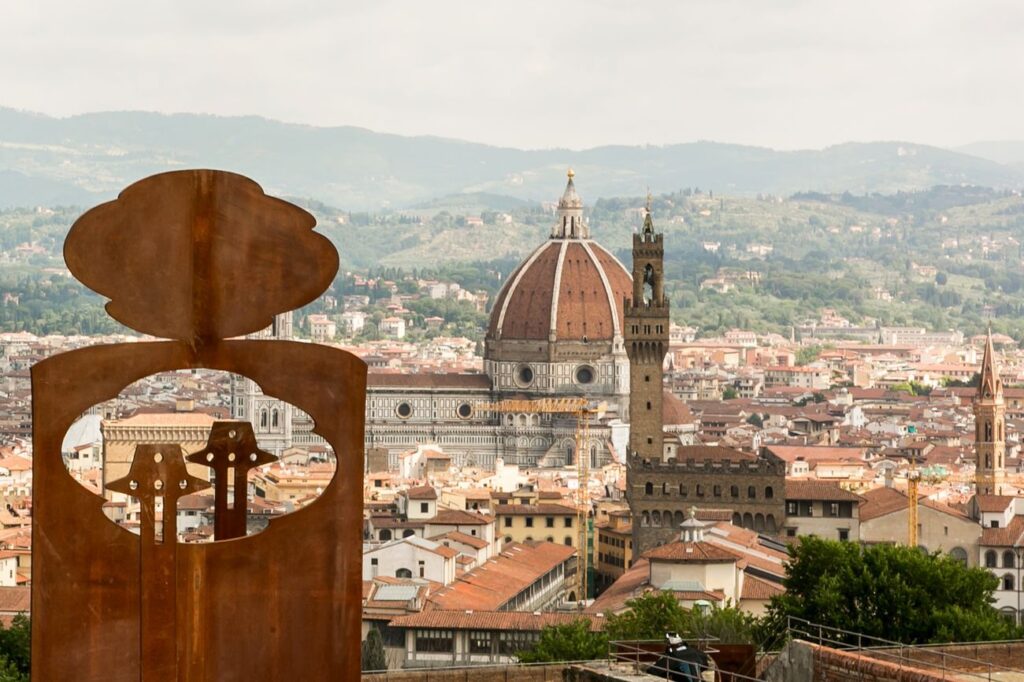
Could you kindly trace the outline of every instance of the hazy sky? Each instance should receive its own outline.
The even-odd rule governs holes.
[[[815,147],[851,140],[904,140],[948,146],[984,139],[1024,139],[1024,2],[885,0],[768,2],[760,0],[489,1],[466,1],[209,0],[7,0],[0,10],[0,105],[64,115],[93,111],[132,109],[256,115],[316,125],[357,125],[385,132],[438,135],[527,148],[719,140],[784,148]]]

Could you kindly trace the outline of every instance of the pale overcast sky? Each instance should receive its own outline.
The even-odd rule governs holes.
[[[314,125],[357,125],[384,132],[437,135],[525,148],[683,142],[703,139],[787,148],[819,147],[846,141],[902,140],[948,146],[980,140],[1024,139],[1024,2],[971,0],[764,1],[760,0],[476,1],[199,0],[8,0],[0,5],[0,105],[59,115],[108,110],[250,114]]]

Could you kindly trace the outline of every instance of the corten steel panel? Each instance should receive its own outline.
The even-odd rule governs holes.
[[[119,320],[152,330],[160,327],[177,340],[92,347],[58,355],[37,364],[32,370],[34,435],[33,679],[42,680],[350,680],[359,676],[361,568],[361,483],[366,367],[356,356],[326,347],[286,341],[222,340],[217,334],[249,332],[269,322],[269,315],[315,298],[334,274],[338,257],[328,242],[309,241],[311,224],[290,216],[294,242],[312,276],[294,282],[279,253],[253,257],[260,235],[237,226],[251,224],[274,233],[260,212],[268,200],[255,183],[236,175],[211,171],[189,171],[156,176],[132,186],[147,208],[118,223],[124,232],[99,240],[69,239],[68,261],[77,276],[84,261],[95,267],[82,280],[120,303]],[[73,481],[62,463],[59,446],[68,427],[87,407],[115,397],[124,386],[156,372],[203,367],[250,376],[266,393],[307,411],[337,455],[338,471],[317,502],[274,521],[260,534],[207,544],[164,543],[140,551],[144,539],[110,522],[101,511],[103,500]],[[135,262],[129,271],[155,275],[121,299],[126,282],[116,264],[132,257],[123,252],[156,229],[194,229],[196,238],[175,241],[175,250],[191,245],[190,253],[143,253],[139,260],[165,258],[173,267]],[[233,309],[229,324],[213,319],[219,306],[247,306],[246,297],[230,290],[239,285],[239,268],[261,289],[262,299],[249,313]],[[151,210],[167,212],[170,200],[192,202],[183,223],[147,221]],[[193,283],[166,298],[160,279],[179,277],[181,273]],[[184,305],[183,324],[164,308]]]

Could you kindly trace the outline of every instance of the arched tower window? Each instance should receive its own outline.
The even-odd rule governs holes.
[[[277,409],[272,410],[271,423],[271,427],[276,429],[279,425],[279,413]]]
[[[653,300],[654,288],[654,280],[655,278],[653,266],[649,263],[644,267],[643,282],[643,299],[645,304],[650,305]]]
[[[260,417],[260,425],[262,429],[266,429],[268,425],[268,413],[265,408],[261,410]]]

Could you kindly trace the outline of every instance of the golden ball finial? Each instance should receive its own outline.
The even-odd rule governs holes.
[[[570,180],[574,178],[575,174],[575,173],[572,167],[569,167],[568,172],[567,170],[567,175]]]

